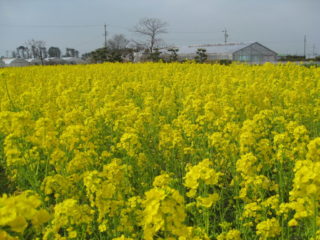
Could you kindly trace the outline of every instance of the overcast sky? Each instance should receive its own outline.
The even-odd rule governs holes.
[[[140,38],[129,30],[142,18],[147,17],[159,18],[168,23],[168,33],[163,35],[163,39],[169,44],[174,44],[178,46],[184,46],[194,44],[221,43],[225,40],[222,31],[225,27],[229,34],[228,42],[236,42],[257,41],[281,54],[303,54],[303,41],[305,33],[307,37],[307,52],[312,55],[314,49],[320,55],[320,0],[0,0],[0,54],[5,56],[7,50],[11,51],[31,39],[44,40],[47,46],[59,46],[64,53],[66,47],[77,48],[82,54],[103,46],[104,39],[103,35],[105,22],[108,26],[108,37],[121,33],[129,39],[138,39]]]

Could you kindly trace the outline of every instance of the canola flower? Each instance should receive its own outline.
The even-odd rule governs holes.
[[[33,67],[0,69],[0,239],[14,240],[19,239],[59,240],[79,239],[128,240],[134,239],[199,240],[216,239],[220,240],[247,239],[319,239],[320,233],[320,94],[320,68],[299,66],[290,64],[252,66],[236,64],[228,66],[190,63],[148,63],[130,64],[110,63],[93,65]]]
[[[42,203],[38,195],[35,194],[31,191],[25,191],[20,194],[16,196],[12,196],[8,197],[5,193],[0,199],[0,236],[4,239],[19,239],[27,228],[30,226],[30,228],[35,228],[36,230],[40,230],[43,224],[50,220],[50,216],[47,210],[41,207]]]

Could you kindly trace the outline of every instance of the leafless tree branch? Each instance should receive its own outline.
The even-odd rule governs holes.
[[[168,24],[165,22],[159,19],[155,18],[145,18],[140,20],[138,24],[134,27],[133,31],[143,36],[147,37],[148,42],[147,43],[150,52],[152,53],[154,49],[160,41],[161,43],[163,39],[159,38],[160,33],[161,34],[167,33],[167,29],[166,28]]]

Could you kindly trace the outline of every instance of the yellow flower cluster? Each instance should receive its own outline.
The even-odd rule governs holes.
[[[214,169],[210,167],[212,164],[209,159],[204,159],[204,160],[200,162],[195,166],[189,166],[185,177],[185,181],[184,185],[191,190],[187,193],[188,198],[189,197],[195,197],[198,189],[202,179],[205,185],[211,186],[219,184],[218,183],[219,177],[222,173],[217,173]],[[202,199],[202,201],[206,201],[204,200]],[[211,198],[213,197],[208,197]]]
[[[14,236],[21,236],[28,227],[36,228],[36,230],[40,230],[43,224],[50,220],[50,215],[45,209],[41,208],[42,203],[39,196],[30,191],[25,191],[17,195],[8,197],[5,193],[0,199],[0,233],[1,239],[15,239]],[[9,233],[13,233],[12,237]]]
[[[50,224],[47,228],[43,239],[47,240],[56,239],[64,239],[64,236],[61,236],[60,232],[65,231],[68,239],[73,239],[77,237],[77,232],[74,227],[86,226],[89,233],[90,233],[90,228],[92,220],[91,211],[88,205],[84,204],[82,205],[78,204],[76,200],[72,199],[67,199],[62,202],[55,205],[53,219]]]
[[[278,221],[274,218],[272,218],[261,222],[256,226],[257,230],[257,235],[260,235],[260,240],[264,240],[269,238],[273,238],[279,235],[281,231],[280,225]]]
[[[59,240],[80,239],[128,240],[135,239],[197,240],[216,239],[220,240],[261,239],[319,239],[320,209],[320,68],[286,64],[265,64],[260,66],[235,64],[228,66],[190,63],[143,63],[133,64],[109,63],[92,65],[33,67],[0,69],[0,239],[28,239]]]
[[[226,232],[221,233],[217,238],[217,240],[241,240],[241,233],[240,231],[235,229],[233,229],[229,230],[229,231],[225,233]]]

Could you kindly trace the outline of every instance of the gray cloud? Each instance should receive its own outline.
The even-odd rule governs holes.
[[[308,43],[308,51],[311,52],[314,43],[318,48],[320,54],[320,34],[318,30],[320,0],[271,0],[267,1],[247,0],[139,0],[123,0],[119,1],[101,0],[0,0],[0,55],[5,55],[5,50],[12,50],[31,38],[45,40],[48,46],[58,46],[63,49],[67,47],[75,47],[83,53],[102,46],[103,42],[103,23],[108,24],[109,36],[118,33],[123,33],[129,38],[138,38],[130,30],[142,17],[157,17],[169,23],[168,34],[162,35],[166,42],[178,45],[184,45],[200,43],[212,43],[223,42],[223,35],[222,31],[226,26],[230,35],[229,40],[234,42],[245,41],[258,41],[280,53],[294,53],[302,54],[303,48],[303,36],[307,33]]]

